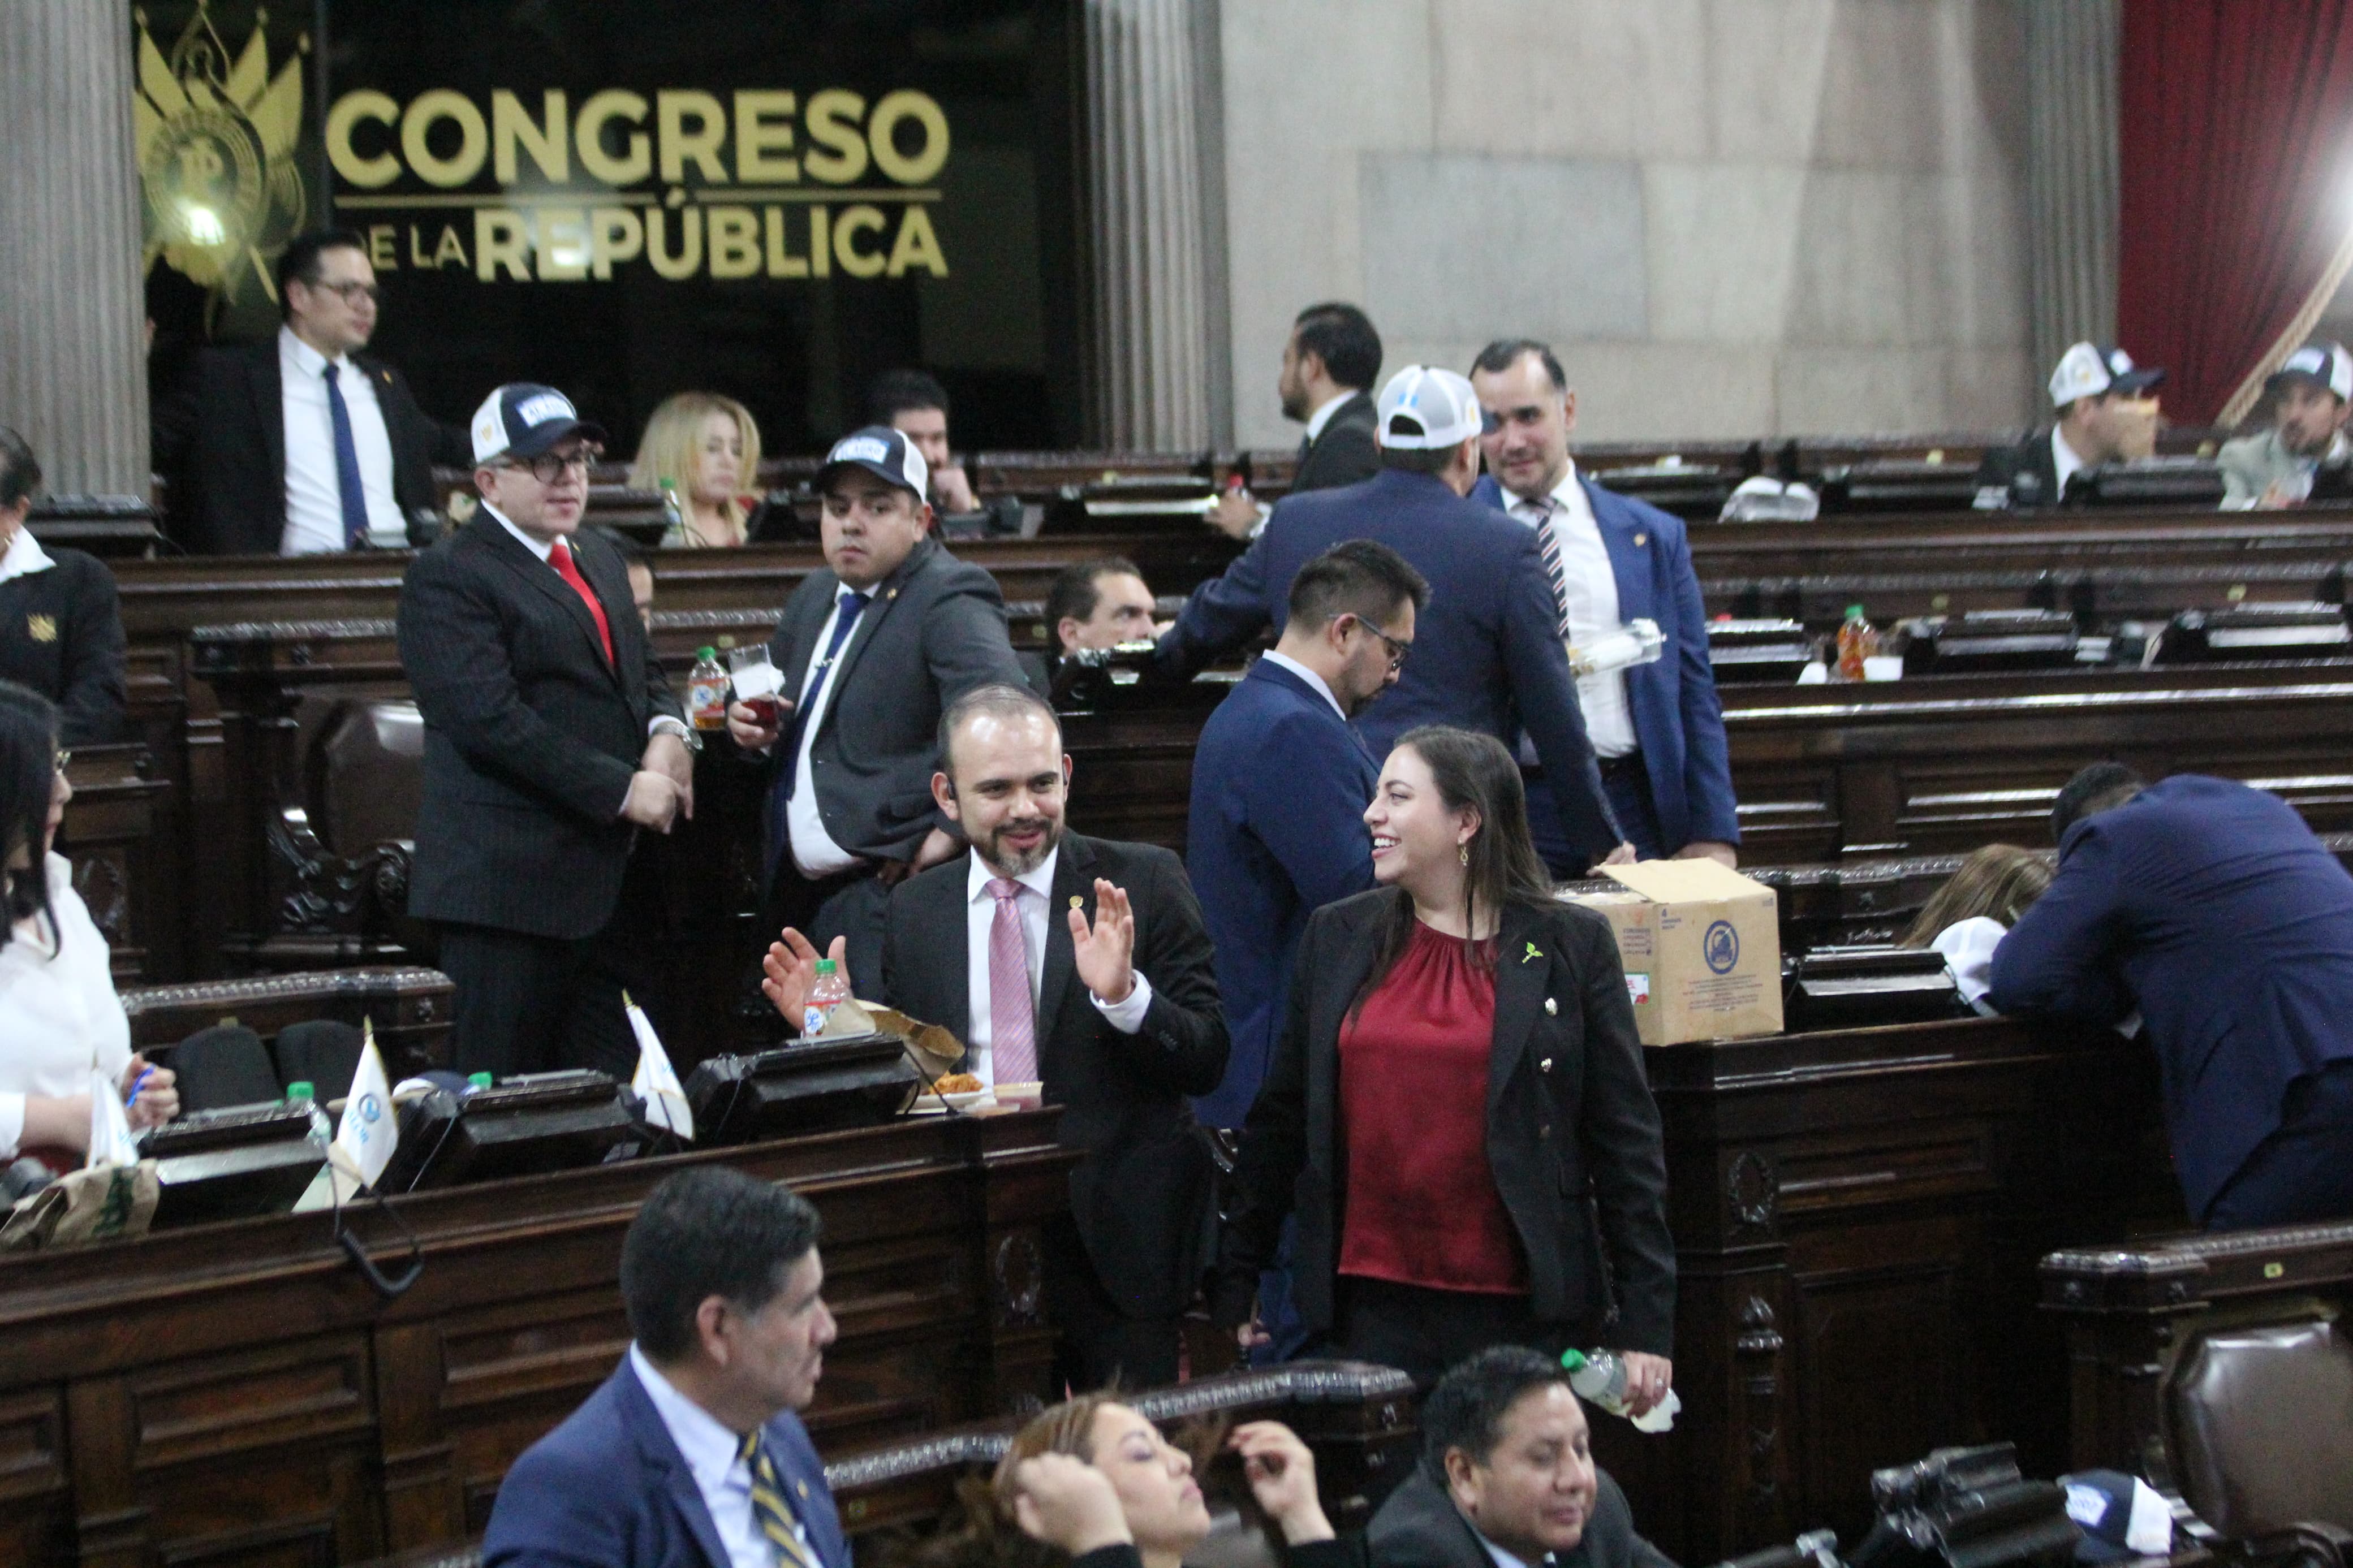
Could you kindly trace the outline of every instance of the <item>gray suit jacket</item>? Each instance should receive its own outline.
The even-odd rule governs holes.
[[[908,860],[932,828],[946,826],[931,799],[930,780],[937,766],[935,731],[944,705],[966,690],[990,683],[1028,684],[1009,643],[1001,593],[987,570],[961,562],[928,537],[876,588],[828,679],[830,692],[810,754],[819,812],[828,835],[847,852],[877,860]],[[769,648],[789,694],[798,694],[816,643],[843,587],[831,570],[821,568],[807,577],[787,602]],[[772,756],[772,791],[795,762],[781,743]]]

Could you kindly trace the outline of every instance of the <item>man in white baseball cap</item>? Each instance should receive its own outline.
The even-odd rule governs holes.
[[[2300,504],[2311,495],[2316,476],[2323,466],[2345,466],[2353,450],[2344,429],[2349,402],[2353,402],[2353,353],[2332,342],[2309,343],[2292,353],[2266,381],[2266,393],[2273,401],[2274,425],[2270,429],[2224,443],[2218,457],[2225,485],[2224,510],[2272,509]]]
[[[2015,447],[1989,450],[1978,469],[1979,507],[2048,507],[2061,503],[2075,473],[2114,462],[2137,460],[2152,455],[2159,407],[2153,392],[2167,374],[2162,368],[2138,367],[2122,349],[2084,342],[2072,345],[2062,357],[2048,384],[2056,418],[2051,429],[2036,432]]]
[[[1248,551],[1221,576],[1195,590],[1176,625],[1159,643],[1158,661],[1172,675],[1185,675],[1285,624],[1292,579],[1306,562],[1345,541],[1369,540],[1389,546],[1422,574],[1430,586],[1429,608],[1416,618],[1410,643],[1366,626],[1362,635],[1384,637],[1398,683],[1356,723],[1376,757],[1384,757],[1402,732],[1436,722],[1483,731],[1512,746],[1523,728],[1535,744],[1544,785],[1551,789],[1562,827],[1559,874],[1575,877],[1601,860],[1634,858],[1606,796],[1558,629],[1559,613],[1533,530],[1468,497],[1478,475],[1481,436],[1490,424],[1468,379],[1450,370],[1409,364],[1388,379],[1376,402],[1381,471],[1362,483],[1284,497]]]

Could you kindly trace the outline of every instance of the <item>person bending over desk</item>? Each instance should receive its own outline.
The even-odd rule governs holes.
[[[1963,998],[1981,1015],[1995,1011],[1985,999],[1994,950],[2022,914],[2049,888],[2054,872],[2049,860],[2035,852],[2010,845],[1993,843],[1971,852],[1954,874],[1933,893],[1898,944],[1910,949],[1932,949],[1945,956]]]
[[[1210,1305],[1214,1321],[1255,1343],[1251,1300],[1286,1215],[1296,1210],[1295,1297],[1301,1319],[1326,1352],[1397,1366],[1427,1384],[1460,1358],[1493,1344],[1613,1346],[1625,1352],[1630,1403],[1639,1415],[1664,1397],[1671,1384],[1675,1261],[1665,1217],[1662,1139],[1615,942],[1599,915],[1556,900],[1528,834],[1518,764],[1499,740],[1474,731],[1430,726],[1407,731],[1388,756],[1365,816],[1378,888],[1318,910],[1302,938],[1284,1023],[1265,1083],[1245,1122]]]
[[[174,1075],[131,1051],[128,1021],[111,982],[108,947],[72,884],[69,863],[50,847],[72,792],[65,775],[66,754],[57,749],[58,711],[44,697],[13,682],[0,681],[0,833],[6,842],[5,887],[8,923],[0,929],[0,1162],[37,1150],[54,1169],[71,1168],[88,1149],[91,1118],[90,1073],[94,1067],[124,1093],[133,1130],[169,1120],[179,1110]]]

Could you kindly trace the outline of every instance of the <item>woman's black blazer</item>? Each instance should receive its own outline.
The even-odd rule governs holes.
[[[1615,942],[1607,921],[1589,910],[1564,904],[1508,909],[1500,930],[1485,1139],[1493,1175],[1528,1258],[1532,1315],[1620,1349],[1672,1354],[1675,1257],[1663,1210],[1666,1183],[1661,1131]],[[1222,1239],[1212,1304],[1218,1323],[1246,1321],[1261,1270],[1272,1260],[1284,1215],[1296,1213],[1295,1300],[1311,1332],[1332,1328],[1345,1165],[1339,1131],[1336,1042],[1345,1016],[1373,965],[1384,924],[1401,890],[1378,889],[1323,908],[1311,918],[1299,947],[1287,1018],[1264,1084],[1243,1129],[1229,1219]]]

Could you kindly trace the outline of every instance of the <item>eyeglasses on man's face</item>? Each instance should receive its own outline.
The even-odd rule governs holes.
[[[1393,637],[1362,616],[1356,616],[1356,620],[1360,626],[1380,640],[1388,653],[1388,668],[1392,671],[1399,671],[1412,646],[1411,640],[1402,640]]]
[[[346,306],[355,305],[362,297],[373,303],[381,303],[382,289],[374,283],[358,280],[332,281],[321,280],[305,280],[309,287],[336,295]]]
[[[565,451],[546,453],[529,459],[509,459],[498,464],[502,468],[529,472],[543,485],[555,485],[568,471],[576,468],[585,479],[594,465],[602,457],[602,449],[592,445]]]

